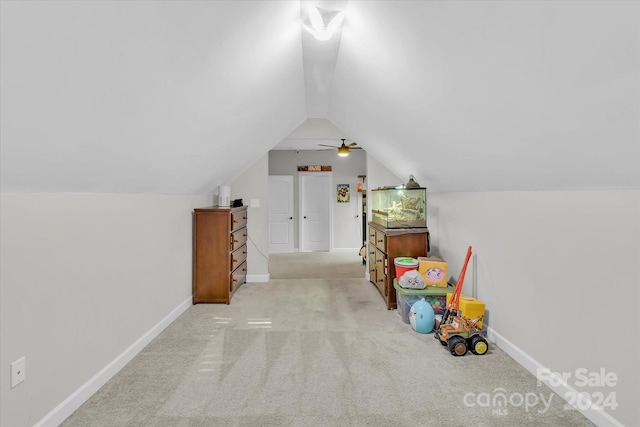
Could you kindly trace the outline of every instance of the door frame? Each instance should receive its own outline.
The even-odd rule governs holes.
[[[327,203],[328,207],[328,240],[329,246],[328,251],[331,252],[333,248],[333,218],[332,189],[333,177],[332,172],[298,172],[298,219],[299,252],[305,252],[304,244],[304,228],[303,224],[304,208],[303,210],[305,196],[302,182],[304,177],[314,176],[315,177],[327,177],[326,181],[328,197]]]

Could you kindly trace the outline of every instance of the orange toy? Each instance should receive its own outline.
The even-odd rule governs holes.
[[[458,315],[459,303],[460,294],[462,289],[468,263],[472,253],[472,248],[473,247],[469,246],[464,264],[450,300],[446,308],[441,320],[440,325],[442,325],[453,319],[453,317]]]

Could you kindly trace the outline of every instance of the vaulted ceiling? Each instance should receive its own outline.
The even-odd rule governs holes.
[[[3,192],[98,192],[190,194],[209,193],[253,164],[308,119],[326,119],[399,176],[413,175],[432,191],[518,190],[640,187],[640,31],[638,21],[640,3],[624,1],[323,1],[322,6],[347,10],[342,32],[324,46],[310,42],[300,24],[300,1],[108,1],[74,2],[53,0],[37,2],[2,1],[1,6],[1,77],[0,184]]]

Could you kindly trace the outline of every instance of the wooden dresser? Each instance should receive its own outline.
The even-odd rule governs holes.
[[[194,209],[193,222],[193,303],[224,303],[229,304],[234,293],[240,285],[246,282],[247,268],[246,260],[247,256],[247,206],[233,208],[211,207]]]
[[[370,281],[375,284],[382,296],[388,309],[393,309],[397,307],[395,290],[392,283],[396,277],[394,261],[396,257],[412,257],[427,256],[429,249],[429,233],[427,228],[386,229],[377,224],[369,222],[369,247],[368,252]]]

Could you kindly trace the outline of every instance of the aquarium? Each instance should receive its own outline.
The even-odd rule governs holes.
[[[380,225],[386,228],[417,228],[426,227],[426,188],[415,188],[394,187],[390,188],[380,188],[371,190],[372,222]]]

